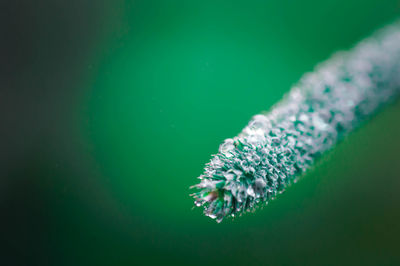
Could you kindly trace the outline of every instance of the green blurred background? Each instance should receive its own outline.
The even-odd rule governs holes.
[[[0,20],[2,27],[0,111],[1,125],[0,192],[2,265],[346,265],[400,265],[400,160],[400,102],[392,105],[355,132],[328,154],[295,185],[264,209],[220,224],[202,215],[202,209],[194,208],[189,189],[223,139],[236,135],[253,115],[269,108],[281,98],[300,77],[337,50],[351,48],[355,43],[400,15],[399,0],[364,0],[284,1],[280,0],[216,1],[155,1],[87,0],[17,1],[3,0],[0,4]]]

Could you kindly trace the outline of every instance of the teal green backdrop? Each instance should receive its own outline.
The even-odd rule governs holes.
[[[25,53],[17,47],[19,63],[13,64],[11,74],[18,73],[10,99],[20,99],[15,116],[21,122],[21,134],[12,134],[17,148],[9,155],[6,174],[11,177],[6,184],[3,205],[8,220],[6,237],[12,260],[40,265],[357,265],[395,265],[400,263],[399,243],[400,231],[400,103],[388,107],[325,156],[298,182],[266,207],[233,220],[228,219],[219,224],[203,215],[200,207],[194,210],[189,188],[222,141],[239,133],[253,115],[269,108],[280,99],[300,77],[337,50],[347,49],[377,29],[395,20],[400,14],[400,3],[396,0],[359,0],[292,1],[288,0],[210,1],[125,1],[46,1],[26,5],[24,13],[19,13],[21,37],[29,51]]]

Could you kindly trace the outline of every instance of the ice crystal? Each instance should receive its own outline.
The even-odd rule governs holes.
[[[229,215],[233,216],[253,209],[262,203],[267,203],[279,193],[283,192],[286,186],[296,180],[316,159],[333,146],[362,122],[377,111],[382,106],[396,98],[400,92],[400,23],[396,23],[384,29],[360,43],[350,51],[337,53],[328,60],[316,67],[314,72],[306,74],[291,90],[286,96],[267,113],[255,115],[238,136],[226,140],[220,145],[218,154],[214,155],[199,178],[201,182],[193,187],[198,191],[192,194],[197,206],[204,206],[204,214],[219,221]]]

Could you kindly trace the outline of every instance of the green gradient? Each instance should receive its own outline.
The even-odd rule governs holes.
[[[25,182],[38,195],[39,217],[40,238],[32,256],[39,256],[42,264],[67,265],[371,265],[400,263],[397,240],[400,236],[399,152],[400,146],[400,104],[391,106],[351,136],[326,156],[300,181],[267,207],[252,214],[218,224],[203,215],[200,209],[194,209],[189,189],[223,139],[236,135],[254,114],[267,109],[280,99],[301,76],[339,49],[347,49],[374,30],[392,21],[400,14],[398,0],[278,1],[255,1],[114,1],[98,4],[96,16],[90,17],[92,33],[91,40],[76,40],[75,45],[86,47],[84,57],[79,53],[79,76],[63,81],[74,89],[68,100],[59,98],[61,102],[68,102],[62,112],[69,122],[57,124],[60,129],[51,131],[49,140],[41,140],[46,146],[23,171],[39,178]],[[80,9],[87,15],[94,7],[89,4]],[[77,67],[72,63],[64,66],[64,71]],[[84,17],[75,27],[87,22]]]

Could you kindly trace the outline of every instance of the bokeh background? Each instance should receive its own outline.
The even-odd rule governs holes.
[[[329,0],[319,1],[267,0],[228,1],[148,0],[125,1],[53,0],[1,0],[0,5],[1,38],[0,91],[0,215],[1,265],[340,265],[400,265],[400,139],[400,102],[388,107],[325,156],[299,182],[262,210],[220,224],[202,215],[202,209],[194,208],[189,189],[223,139],[236,135],[253,115],[267,109],[280,99],[300,77],[337,50],[347,49],[376,29],[395,20],[400,14],[400,3],[396,0]]]

